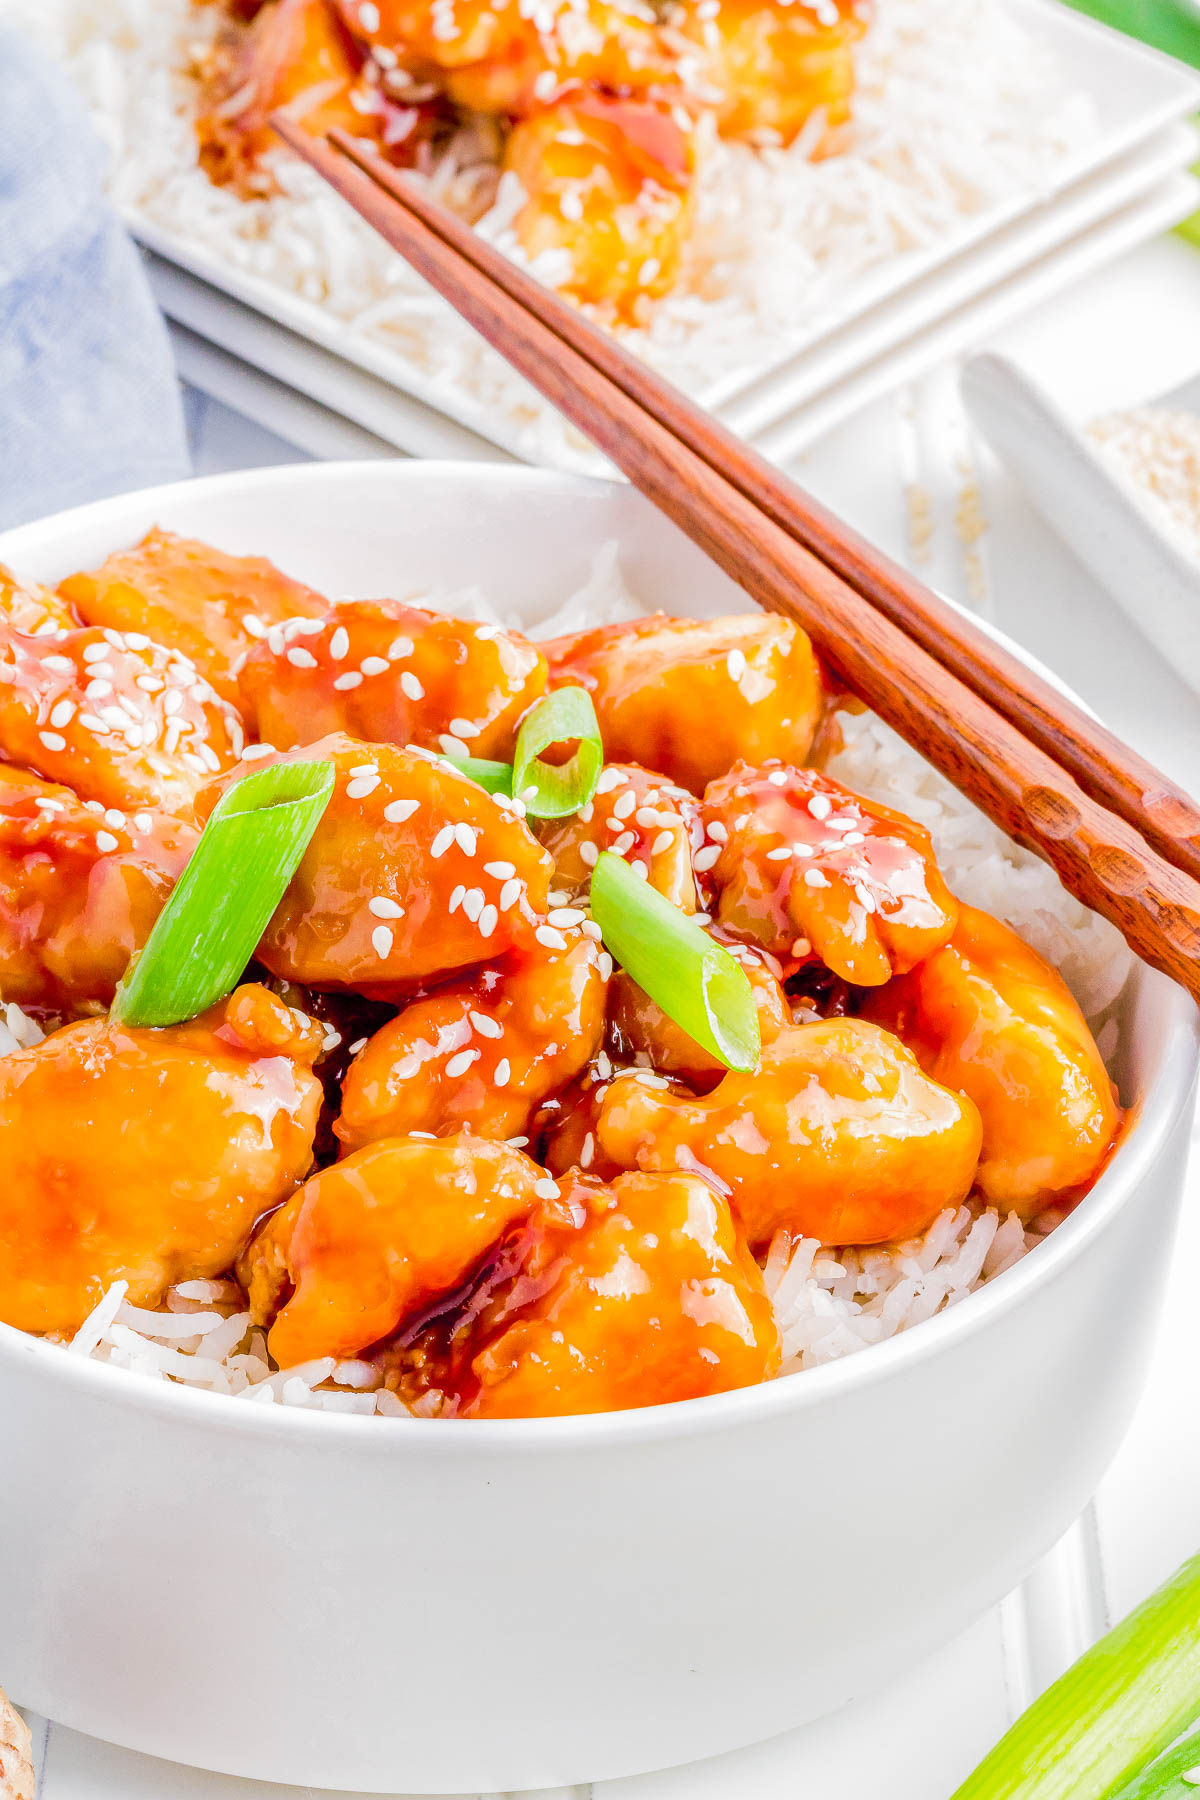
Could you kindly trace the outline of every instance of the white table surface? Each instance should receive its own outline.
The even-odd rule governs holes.
[[[819,1725],[686,1769],[596,1785],[593,1800],[877,1800],[943,1800],[1021,1708],[1095,1637],[1200,1545],[1200,1321],[1190,1277],[1200,1246],[1200,1172],[1198,1162],[1151,1378],[1132,1431],[1091,1508],[1015,1594],[931,1660]],[[1200,791],[1200,704],[1122,613],[1075,564],[968,432],[950,367],[848,422],[806,455],[796,472],[821,498],[944,590],[983,610],[1062,674],[1113,727],[1195,791]],[[1200,254],[1174,239],[1146,247],[989,341],[1024,363],[1079,415],[1140,401],[1177,384],[1200,368]],[[288,1800],[299,1792],[184,1770],[33,1721],[41,1768],[39,1800]],[[197,472],[301,459],[314,444],[338,444],[323,421],[292,409],[289,444],[203,393],[188,391]],[[378,449],[347,434],[345,450]]]

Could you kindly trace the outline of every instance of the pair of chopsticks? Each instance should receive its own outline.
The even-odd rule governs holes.
[[[522,374],[761,606],[800,623],[838,678],[1007,832],[1051,864],[1071,893],[1115,923],[1136,952],[1200,998],[1200,810],[1186,793],[819,504],[562,300],[533,280],[376,154],[340,130],[319,141],[279,113],[271,121],[280,135]]]

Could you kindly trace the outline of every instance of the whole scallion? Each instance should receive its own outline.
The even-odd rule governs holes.
[[[591,697],[583,687],[564,687],[548,694],[532,708],[519,729],[514,754],[512,791],[533,817],[563,818],[580,810],[594,795],[603,764],[603,749],[600,731]],[[572,756],[563,764],[552,764],[542,760],[545,750],[574,741],[578,744]]]
[[[1149,1782],[1153,1772],[1148,1767],[1200,1713],[1200,1559],[1199,1555],[1183,1565],[1176,1574],[1078,1660],[1019,1719],[954,1795],[952,1800],[1113,1800],[1135,1776]],[[1176,1790],[1151,1785],[1128,1790],[1139,1799]],[[1200,1758],[1200,1750],[1193,1750],[1189,1768]]]
[[[633,981],[688,1035],[730,1069],[750,1072],[758,1066],[761,1049],[760,1025],[753,990],[743,967],[693,920],[636,874],[625,859],[604,851],[595,863],[590,886],[590,907],[607,948]]]
[[[197,845],[143,949],[128,969],[109,1012],[112,1021],[131,1026],[166,1026],[195,1017],[231,991],[250,960],[299,863],[328,804],[334,788],[334,766],[323,760],[279,764],[250,774],[227,790],[215,807]]]

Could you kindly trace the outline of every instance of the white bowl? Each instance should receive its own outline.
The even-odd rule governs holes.
[[[257,1406],[157,1384],[0,1327],[0,1668],[16,1698],[74,1728],[156,1755],[244,1776],[350,1790],[449,1792],[535,1788],[627,1774],[727,1750],[813,1718],[893,1675],[999,1599],[1072,1522],[1116,1449],[1142,1381],[1179,1200],[1197,1055],[1197,1013],[1180,989],[1140,968],[1124,1009],[1120,1075],[1137,1120],[1097,1188],[1042,1248],[953,1311],[851,1359],[755,1389],[637,1412],[529,1422],[388,1421]],[[745,599],[633,491],[520,468],[369,463],[224,476],[92,506],[0,537],[0,559],[46,579],[93,562],[155,523],[269,556],[328,593],[395,593],[480,579],[502,604],[545,612],[585,578],[597,547],[618,538],[632,586],[676,611],[731,610]]]

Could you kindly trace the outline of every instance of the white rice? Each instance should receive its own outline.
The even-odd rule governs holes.
[[[874,715],[840,713],[844,747],[828,764],[835,778],[910,815],[930,829],[943,874],[956,894],[1006,920],[1062,973],[1093,1025],[1105,1055],[1116,1045],[1113,1012],[1134,958],[1115,928],[1069,896],[1049,867],[1015,844]],[[1048,1212],[1026,1229],[1019,1220],[972,1202],[942,1213],[922,1236],[904,1243],[868,1249],[828,1249],[809,1239],[791,1246],[780,1237],[769,1252],[764,1272],[783,1338],[785,1375],[831,1361],[892,1337],[953,1305],[1020,1260],[1058,1221]],[[73,1339],[71,1350],[158,1380],[169,1380],[249,1402],[398,1417],[410,1415],[368,1362],[322,1360],[279,1372],[270,1361],[263,1331],[252,1327],[242,1290],[233,1280],[190,1280],[170,1289],[161,1313],[129,1305],[124,1281],[113,1284]],[[602,547],[586,585],[529,632],[541,638],[637,617],[650,610],[632,595],[622,579],[615,542]],[[414,597],[427,607],[505,626],[520,623],[497,615],[482,589]],[[0,1056],[41,1039],[40,1029],[18,1007],[0,1002]]]
[[[631,344],[685,390],[703,398],[734,374],[775,366],[849,312],[901,258],[955,243],[980,220],[1046,194],[1060,167],[1095,131],[1092,109],[1003,0],[879,0],[877,21],[861,48],[851,147],[845,154],[810,160],[822,121],[787,150],[710,142],[705,153],[689,264],[676,290],[656,307],[649,328],[628,333]],[[390,355],[397,380],[531,460],[571,465],[594,460],[580,438],[307,168],[281,156],[274,162],[283,193],[249,203],[212,186],[196,163],[194,54],[215,29],[217,9],[187,0],[0,0],[0,17],[11,17],[65,61],[112,156],[111,194],[125,213],[238,277],[252,279],[305,304],[316,320],[345,322],[352,342]],[[512,222],[523,195],[507,177],[477,229],[510,253],[518,255]],[[449,154],[431,178],[436,190],[478,187],[478,145]],[[536,270],[548,282],[563,278],[556,252]]]

